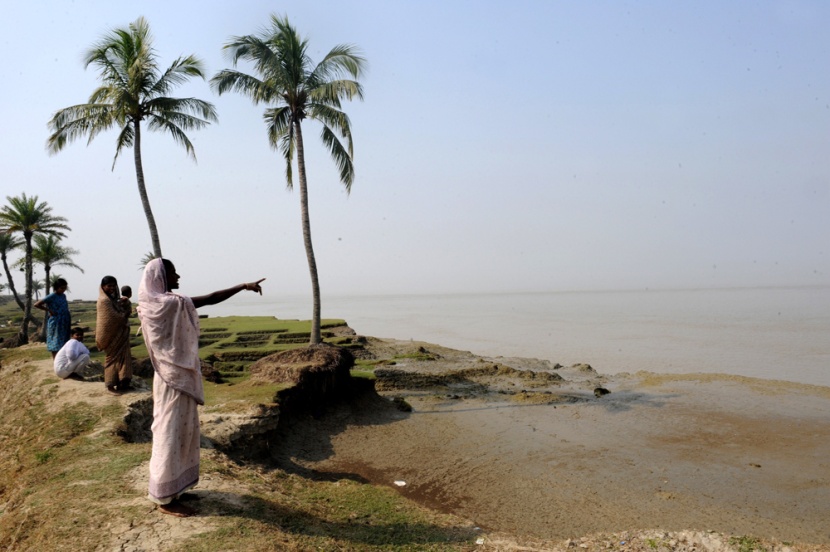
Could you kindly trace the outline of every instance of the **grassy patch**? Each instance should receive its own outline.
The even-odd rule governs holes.
[[[469,550],[474,531],[468,527],[459,527],[451,517],[433,513],[403,499],[391,489],[374,487],[346,480],[331,482],[313,482],[278,471],[260,473],[252,482],[257,484],[257,491],[241,496],[241,505],[225,510],[216,530],[193,537],[174,549],[182,551],[211,551],[226,548],[230,542],[235,550],[373,550],[378,551]],[[245,478],[237,467],[215,466],[228,475]]]
[[[739,536],[735,537],[729,537],[729,545],[736,547],[738,552],[752,552],[758,550],[762,550],[761,543],[759,539],[753,537],[743,536]]]
[[[252,383],[248,374],[241,374],[236,378],[234,378],[233,385],[221,384],[216,384],[209,382],[204,382],[205,400],[205,411],[210,412],[238,412],[248,410],[252,405],[263,404],[267,405],[276,403],[276,394],[287,386],[283,384],[270,384]]]
[[[94,529],[106,526],[113,516],[107,503],[134,493],[125,483],[128,473],[149,457],[148,445],[131,445],[123,442],[111,432],[95,433],[100,424],[114,425],[124,410],[119,404],[96,406],[83,402],[69,404],[59,409],[51,408],[56,385],[38,385],[38,374],[29,363],[0,372],[0,410],[4,414],[0,429],[0,549],[27,550],[97,549],[109,541],[109,533]],[[4,365],[18,355],[3,351],[2,358]]]
[[[376,378],[374,371],[370,370],[352,369],[350,373],[352,377],[368,379],[371,380],[375,380]]]

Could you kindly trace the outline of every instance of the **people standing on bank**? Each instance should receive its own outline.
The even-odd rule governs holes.
[[[152,451],[149,469],[149,500],[157,504],[163,513],[181,517],[191,516],[196,511],[180,501],[185,499],[184,493],[195,486],[199,479],[199,460],[200,430],[197,406],[204,404],[201,368],[198,352],[199,322],[196,308],[219,303],[244,290],[253,291],[262,294],[260,284],[264,279],[192,298],[173,293],[179,286],[179,276],[170,260],[157,258],[147,263],[138,291],[138,313],[145,342],[154,368],[153,395]]]
[[[96,344],[99,350],[106,352],[104,375],[104,382],[108,392],[115,395],[120,395],[124,392],[129,390],[132,376],[132,362],[130,350],[129,307],[129,299],[121,298],[119,292],[117,281],[113,276],[105,276],[101,282],[97,303]]]
[[[58,352],[54,360],[54,366],[55,374],[62,379],[75,379],[81,381],[85,381],[82,374],[89,362],[90,358],[88,349],[83,343],[84,331],[81,327],[76,327],[71,330],[71,337]]]
[[[59,351],[70,338],[71,316],[65,294],[68,288],[66,280],[58,277],[53,286],[53,292],[37,302],[32,306],[48,313],[47,324],[47,350],[51,352],[53,361]]]

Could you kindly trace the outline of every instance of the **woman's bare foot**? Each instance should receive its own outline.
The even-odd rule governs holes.
[[[177,517],[189,517],[196,514],[196,510],[177,501],[176,501],[163,505],[159,505],[159,510],[163,513]]]

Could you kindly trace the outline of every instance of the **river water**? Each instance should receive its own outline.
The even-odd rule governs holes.
[[[417,295],[376,295],[352,296],[322,295],[322,318],[343,318],[359,334],[390,338],[425,341],[488,356],[516,356],[540,358],[567,365],[579,362],[589,363],[600,373],[610,374],[643,370],[665,373],[723,373],[830,386],[830,287],[687,290]],[[265,315],[286,319],[310,319],[311,297],[243,294],[199,312],[213,316],[240,315],[248,316]]]

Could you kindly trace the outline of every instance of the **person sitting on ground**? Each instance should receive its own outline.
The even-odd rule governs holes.
[[[54,362],[54,366],[55,374],[62,379],[75,379],[81,381],[85,381],[82,374],[89,362],[90,358],[88,348],[83,344],[84,332],[81,327],[76,327],[71,330],[70,338],[57,353]]]

